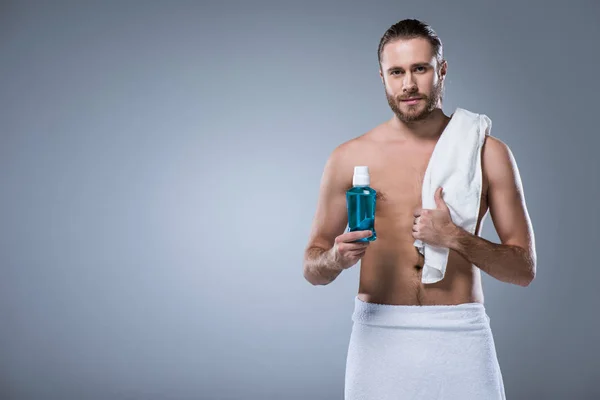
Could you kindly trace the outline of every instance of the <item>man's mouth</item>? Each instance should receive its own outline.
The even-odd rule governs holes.
[[[423,98],[409,98],[411,99],[406,99],[400,100],[403,102],[407,104],[415,104],[419,102]]]

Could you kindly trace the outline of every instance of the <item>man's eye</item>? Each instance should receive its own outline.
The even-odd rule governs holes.
[[[401,72],[397,70],[395,70],[390,73],[393,75],[398,74]]]
[[[421,66],[417,67],[416,66],[416,70],[419,72],[424,72],[426,70],[425,67]]]

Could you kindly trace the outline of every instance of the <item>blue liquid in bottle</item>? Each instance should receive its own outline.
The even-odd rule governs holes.
[[[354,231],[371,230],[373,234],[369,237],[360,239],[356,242],[364,242],[376,240],[375,221],[376,199],[376,192],[373,188],[369,187],[370,181],[368,167],[364,166],[356,166],[354,171],[353,182],[353,187],[346,192],[346,196],[348,216],[348,232]]]

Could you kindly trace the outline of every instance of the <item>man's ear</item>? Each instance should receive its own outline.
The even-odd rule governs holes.
[[[446,60],[442,60],[442,61],[440,64],[439,75],[439,77],[442,81],[444,79],[447,73],[447,62]]]

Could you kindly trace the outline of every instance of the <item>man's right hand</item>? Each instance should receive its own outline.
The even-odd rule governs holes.
[[[357,240],[369,237],[373,234],[370,230],[362,230],[360,231],[347,232],[336,237],[334,243],[332,250],[333,256],[335,263],[345,270],[355,265],[363,257],[370,242],[354,242]]]

